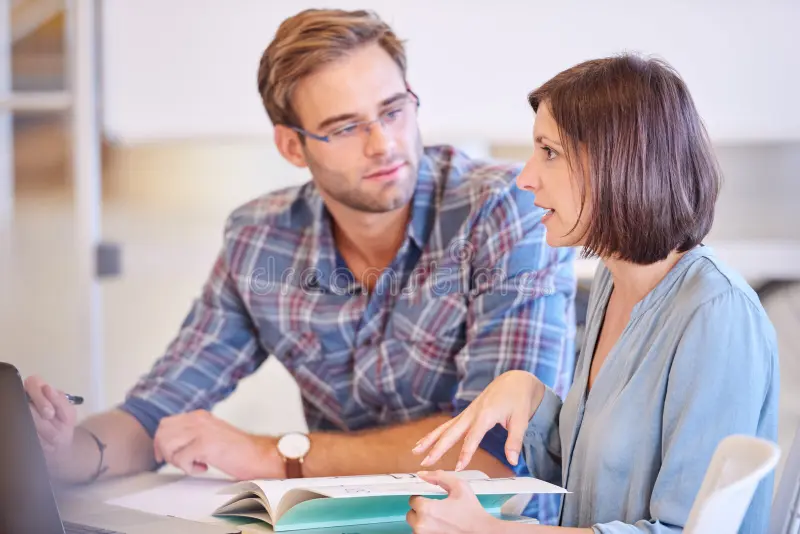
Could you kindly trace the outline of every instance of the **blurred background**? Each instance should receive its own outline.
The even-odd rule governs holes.
[[[757,289],[779,333],[782,371],[781,444],[786,446],[800,420],[800,177],[800,37],[800,3],[793,0],[768,0],[757,5],[738,1],[606,2],[598,3],[501,0],[448,2],[362,0],[321,3],[291,0],[0,0],[0,355],[26,375],[39,374],[65,391],[87,396],[86,412],[107,408],[122,400],[127,389],[164,351],[199,292],[220,245],[225,217],[236,206],[268,191],[306,181],[309,176],[281,159],[272,142],[270,124],[255,88],[258,62],[281,20],[307,7],[369,8],[381,15],[407,43],[410,83],[421,98],[420,122],[425,143],[453,143],[473,155],[522,160],[530,155],[532,119],[526,93],[556,73],[582,60],[629,50],[655,55],[668,60],[686,79],[716,147],[726,179],[709,243]],[[269,361],[214,411],[247,431],[275,433],[305,427],[297,390],[290,376],[277,362]],[[587,284],[596,264],[583,260],[578,267],[582,285]],[[100,249],[104,276],[96,277],[95,250]]]

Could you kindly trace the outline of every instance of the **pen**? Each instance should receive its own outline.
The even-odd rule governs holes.
[[[69,394],[65,393],[64,395],[70,403],[70,404],[75,405],[79,405],[83,404],[84,400],[83,397]]]
[[[64,395],[69,403],[73,405],[80,405],[84,403],[84,398],[80,396],[68,394],[66,392]],[[29,402],[32,402],[30,395],[26,393]]]

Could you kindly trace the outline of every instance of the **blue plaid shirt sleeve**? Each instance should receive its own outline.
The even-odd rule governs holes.
[[[512,186],[487,202],[485,216],[474,232],[471,246],[475,253],[472,267],[473,293],[470,304],[467,343],[456,357],[460,381],[454,400],[454,416],[464,410],[496,376],[510,370],[522,369],[531,372],[563,398],[571,383],[574,367],[574,295],[576,283],[574,269],[574,249],[552,248],[546,244],[544,226],[539,222],[544,212],[533,205],[533,195]],[[529,474],[524,462],[512,467],[505,455],[506,430],[498,425],[487,434],[480,446],[518,474]],[[551,522],[557,513],[557,500],[539,496],[533,501],[533,513],[544,523]]]
[[[134,416],[153,438],[161,418],[198,409],[208,409],[231,394],[240,380],[253,372],[268,357],[259,343],[250,318],[235,287],[228,268],[227,254],[224,250],[218,257],[199,298],[194,302],[177,335],[164,354],[130,391],[120,408]]]

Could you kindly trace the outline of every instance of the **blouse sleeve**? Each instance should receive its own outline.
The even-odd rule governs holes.
[[[562,406],[562,400],[551,389],[546,387],[544,397],[530,422],[524,438],[524,452],[526,463],[532,476],[560,486],[562,475],[561,467],[562,463],[561,444],[559,430],[559,418]]]

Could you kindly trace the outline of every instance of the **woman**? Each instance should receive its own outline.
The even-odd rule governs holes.
[[[493,519],[481,509],[468,486],[441,472],[424,476],[451,491],[449,498],[439,501],[415,497],[407,520],[417,533],[453,532],[586,533],[681,533],[716,446],[726,435],[745,434],[776,440],[778,372],[775,332],[752,289],[701,243],[710,228],[721,178],[706,133],[685,84],[667,64],[628,55],[585,62],[557,75],[528,97],[535,112],[534,153],[517,179],[518,187],[534,192],[536,205],[542,208],[550,246],[583,246],[603,260],[592,285],[585,335],[573,385],[564,402],[531,374],[517,370],[498,377],[463,413],[422,439],[414,452],[429,452],[422,465],[431,465],[460,440],[465,439],[457,470],[466,466],[484,434],[498,422],[510,431],[505,454],[514,465],[522,451],[533,476],[566,487],[558,527],[509,523]],[[773,481],[765,480],[758,488],[740,532],[766,532]]]

